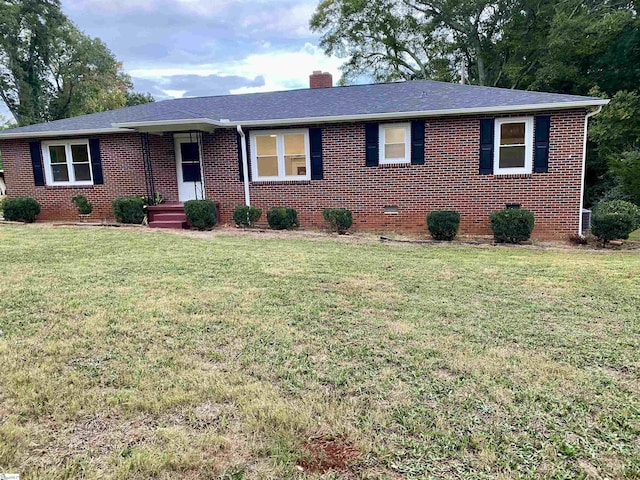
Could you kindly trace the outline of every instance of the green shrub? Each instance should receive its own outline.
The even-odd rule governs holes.
[[[39,204],[35,199],[28,197],[18,197],[16,198],[5,198],[2,203],[3,216],[5,220],[30,223],[34,222],[37,215],[41,212],[41,208]]]
[[[329,225],[331,230],[340,234],[346,233],[353,223],[352,213],[350,210],[342,208],[328,208],[323,211],[323,218]]]
[[[594,214],[618,213],[626,215],[630,217],[633,223],[634,230],[640,228],[640,208],[636,205],[630,202],[622,200],[611,200],[613,201],[599,202],[593,210]]]
[[[506,209],[501,211],[495,212],[490,215],[491,228],[494,234],[495,240],[499,242],[518,243],[529,239],[534,226],[534,215],[530,211],[523,209]]]
[[[427,223],[429,231],[433,239],[449,241],[453,240],[457,234],[460,222],[460,214],[456,211],[441,210],[430,212],[427,216]]]
[[[627,214],[613,213],[606,213],[602,214],[593,215],[591,233],[600,240],[604,247],[610,240],[625,239],[629,238],[629,234],[634,231],[632,219]]]
[[[237,226],[241,226],[250,227],[254,225],[260,218],[262,214],[262,210],[258,208],[251,206],[241,205],[236,207],[233,213],[233,219]]]
[[[299,222],[297,216],[297,212],[294,208],[277,207],[267,211],[267,220],[271,229],[277,230],[292,229],[299,226]]]
[[[141,224],[144,219],[145,214],[144,211],[144,201],[139,197],[120,197],[112,200],[112,207],[114,215],[119,222],[127,224]]]
[[[76,207],[80,215],[87,215],[91,214],[93,210],[93,206],[88,200],[85,196],[80,195],[72,197],[72,201]]]
[[[218,218],[217,211],[214,201],[208,200],[191,200],[184,203],[184,209],[189,225],[198,229],[199,230],[207,230],[213,228],[217,223]]]

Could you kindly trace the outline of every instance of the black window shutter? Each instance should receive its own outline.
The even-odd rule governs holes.
[[[239,179],[240,181],[244,181],[243,171],[242,148],[242,136],[237,132],[237,149],[238,157]],[[248,145],[247,147],[247,163],[249,171],[248,172],[248,177],[251,181],[251,172],[249,152]]]
[[[311,180],[323,180],[323,169],[322,146],[322,128],[309,128],[310,151],[311,171]]]
[[[425,120],[416,120],[411,122],[411,165],[423,165],[425,162]]]
[[[93,175],[93,182],[95,185],[104,184],[103,175],[102,164],[101,159],[100,144],[99,139],[95,138],[91,138],[89,141],[89,145],[91,160],[91,164]]]
[[[365,166],[378,166],[379,162],[379,123],[369,123],[365,125],[366,160]]]
[[[29,142],[33,173],[35,186],[44,186],[45,184],[41,147],[41,143],[37,141]]]
[[[550,120],[550,116],[547,115],[543,116],[535,116],[535,123],[534,158],[534,166],[533,171],[537,173],[544,173],[548,172],[549,148]]]
[[[488,119],[480,119],[480,143],[479,166],[479,173],[482,175],[489,175],[493,173],[494,141],[494,118]]]

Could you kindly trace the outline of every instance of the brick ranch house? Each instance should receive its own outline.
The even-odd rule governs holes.
[[[330,74],[315,72],[310,78],[311,89],[169,100],[13,129],[0,133],[0,149],[4,163],[8,196],[33,196],[42,206],[41,220],[78,219],[70,198],[81,193],[94,204],[93,219],[112,218],[111,201],[118,196],[160,194],[170,203],[153,218],[150,226],[181,227],[181,202],[203,197],[219,202],[221,224],[230,223],[234,207],[247,203],[265,210],[278,205],[297,208],[302,227],[323,227],[322,210],[328,207],[345,207],[353,211],[355,229],[426,232],[426,213],[437,209],[455,209],[461,213],[461,234],[489,234],[489,213],[516,204],[536,214],[535,238],[559,238],[581,231],[581,221],[587,120],[608,101],[597,98],[504,89],[417,80],[385,84],[333,87]]]

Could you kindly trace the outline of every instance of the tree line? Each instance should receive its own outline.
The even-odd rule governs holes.
[[[611,104],[592,120],[589,136],[585,201],[589,206],[603,199],[625,199],[640,203],[640,25],[634,1],[607,0],[411,0],[321,0],[310,22],[312,30],[321,33],[321,45],[327,54],[344,57],[342,82],[349,83],[364,77],[379,81],[422,79],[458,82],[463,75],[469,84],[612,98]]]

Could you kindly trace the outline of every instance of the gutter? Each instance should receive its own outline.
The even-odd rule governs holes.
[[[10,130],[5,133],[0,133],[0,139],[13,139],[36,138],[46,138],[66,136],[82,136],[102,134],[121,133],[130,133],[134,130],[127,130],[120,128],[103,128],[99,129],[69,130],[58,131],[28,132],[10,133]]]
[[[245,201],[246,206],[250,206],[249,176],[248,167],[247,151],[246,142],[246,138],[245,134],[242,129],[241,125],[236,125],[237,131],[241,138],[241,152],[243,168],[243,181]]]
[[[599,105],[597,109],[593,111],[586,114],[585,119],[584,133],[583,144],[583,155],[581,177],[580,204],[579,218],[578,235],[582,236],[583,226],[583,218],[582,211],[584,207],[584,198],[585,182],[586,168],[587,146],[588,126],[589,118],[598,114],[602,111],[603,105]]]

